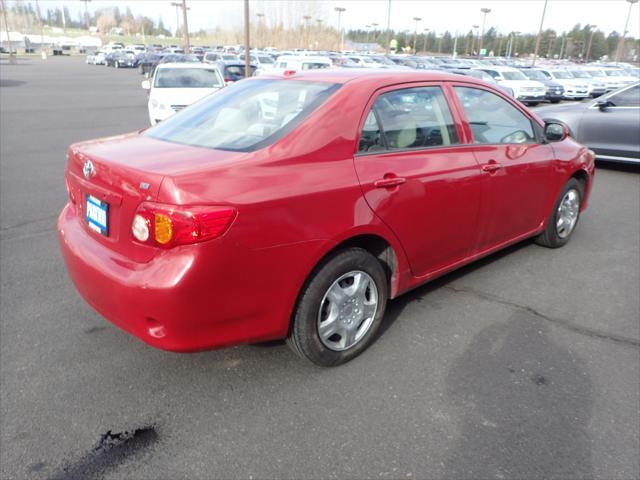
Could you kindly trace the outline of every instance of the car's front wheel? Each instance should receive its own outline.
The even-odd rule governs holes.
[[[536,238],[536,243],[551,248],[557,248],[562,246],[568,242],[578,222],[584,191],[583,185],[575,178],[571,178],[565,185],[556,201],[552,212],[549,218],[544,232]]]
[[[119,68],[119,63],[117,60],[114,64],[114,66],[116,69]]]
[[[380,261],[364,249],[351,247],[336,254],[319,265],[304,286],[294,313],[292,324],[287,342],[294,352],[302,357],[322,366],[335,366],[349,361],[364,351],[371,343],[384,315],[388,296],[388,284],[387,277]]]

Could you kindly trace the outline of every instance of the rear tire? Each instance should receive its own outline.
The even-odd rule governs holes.
[[[584,186],[575,178],[571,178],[565,185],[555,203],[547,222],[545,230],[534,240],[538,244],[550,248],[559,248],[566,244],[575,230],[579,219],[580,210],[584,196]]]
[[[303,287],[295,309],[287,344],[299,356],[321,366],[335,366],[348,362],[360,354],[370,345],[383,318],[388,297],[388,283],[386,274],[379,260],[362,248],[350,248],[337,253],[321,263],[312,273]]]

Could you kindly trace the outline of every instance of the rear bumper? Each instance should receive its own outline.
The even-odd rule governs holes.
[[[269,287],[268,269],[263,278],[259,274],[261,268],[273,268],[268,259],[223,238],[208,242],[160,251],[149,263],[135,263],[91,238],[72,206],[67,205],[60,214],[58,221],[58,235],[60,247],[71,279],[82,298],[99,313],[117,326],[154,347],[166,350],[183,352],[210,349],[240,343],[245,343],[283,338],[286,334],[291,306],[284,300],[292,293],[284,284],[279,291],[276,282]],[[249,262],[255,266],[253,271],[245,267]]]

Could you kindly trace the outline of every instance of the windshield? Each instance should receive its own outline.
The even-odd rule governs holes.
[[[511,71],[503,71],[502,74],[505,80],[527,80],[527,78],[521,72],[517,71],[509,72]]]
[[[538,80],[543,81],[547,80],[547,78],[542,72],[535,70],[527,70],[523,72],[525,76],[529,78],[531,80]]]
[[[551,72],[554,77],[558,79],[568,79],[575,78],[567,71],[554,71],[552,72]]]
[[[623,74],[621,71],[613,70],[608,70],[610,71],[605,71],[606,75],[609,76],[623,76]]]
[[[274,64],[275,62],[271,57],[267,56],[259,56],[258,58],[260,62],[260,63],[267,64]]]
[[[158,70],[154,82],[154,87],[159,88],[219,88],[223,86],[223,81],[217,69],[187,68],[164,68]]]
[[[570,72],[573,76],[575,78],[591,78],[591,76],[587,73],[583,71],[571,70]]]
[[[316,62],[303,62],[301,66],[302,70],[312,70],[330,68],[330,64],[326,63]]]
[[[239,82],[207,97],[146,131],[145,135],[162,140],[194,146],[237,151],[250,151],[267,146],[283,136],[294,128],[339,88],[339,84],[285,80],[261,79]]]

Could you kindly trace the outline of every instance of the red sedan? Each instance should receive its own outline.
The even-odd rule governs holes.
[[[296,353],[320,365],[337,365],[356,357],[372,342],[390,299],[447,272],[531,236],[547,247],[560,247],[568,241],[587,202],[594,172],[593,154],[569,137],[561,124],[546,124],[496,87],[471,78],[427,72],[344,70],[288,72],[242,81],[209,96],[158,125],[140,132],[71,145],[65,175],[70,199],[58,219],[59,242],[71,277],[82,297],[110,321],[153,346],[171,351],[192,351],[285,338]]]

